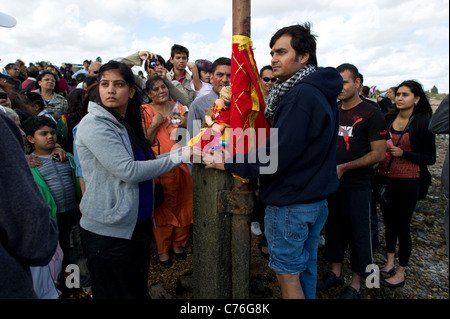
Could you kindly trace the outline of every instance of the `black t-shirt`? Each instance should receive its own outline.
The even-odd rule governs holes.
[[[341,106],[339,108],[340,122],[336,153],[337,164],[347,163],[362,157],[371,151],[370,142],[383,139],[389,139],[389,135],[388,128],[383,115],[379,109],[366,102],[362,101],[361,103],[349,110],[343,110]],[[370,184],[370,176],[372,171],[372,167],[365,167],[348,171],[340,178],[340,186],[351,188],[368,187]]]

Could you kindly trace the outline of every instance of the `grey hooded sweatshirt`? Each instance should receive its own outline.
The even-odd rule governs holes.
[[[105,236],[127,239],[131,239],[138,215],[139,197],[139,182],[153,179],[188,161],[180,150],[172,152],[168,155],[155,160],[137,161],[134,158],[132,147],[125,127],[115,119],[112,114],[94,102],[89,102],[88,113],[79,124],[77,132],[76,147],[86,186],[86,190],[82,198],[80,205],[82,216],[80,223],[81,227],[88,231]]]

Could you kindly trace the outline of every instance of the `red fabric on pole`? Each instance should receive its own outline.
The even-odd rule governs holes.
[[[251,39],[243,36],[233,36],[231,67],[231,84],[232,92],[230,125],[232,132],[230,139],[230,145],[233,149],[233,154],[240,153],[246,153],[264,144],[266,140],[258,141],[258,128],[265,129],[265,137],[269,136],[269,126],[264,116],[264,112],[265,104],[260,82],[259,71],[256,64],[251,46]],[[254,129],[253,133],[247,129]]]

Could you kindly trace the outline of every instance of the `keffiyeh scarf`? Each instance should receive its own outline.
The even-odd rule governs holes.
[[[267,100],[266,107],[264,112],[266,119],[273,119],[275,111],[283,95],[287,92],[296,84],[308,75],[316,71],[315,67],[310,64],[302,68],[295,74],[285,82],[279,84],[275,84],[270,93]]]

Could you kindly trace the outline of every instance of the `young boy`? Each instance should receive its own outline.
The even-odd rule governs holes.
[[[173,69],[165,75],[184,96],[187,103],[182,104],[188,107],[196,97],[195,91],[191,87],[192,76],[186,71],[189,58],[189,52],[187,48],[178,44],[174,44],[171,49],[171,54],[170,61],[173,65]]]
[[[81,287],[88,287],[88,275],[86,265],[86,260],[83,253],[83,246],[81,240],[79,223],[81,216],[79,209],[79,202],[81,198],[80,186],[75,173],[75,167],[73,155],[68,152],[69,160],[61,163],[58,156],[51,157],[51,153],[56,144],[56,124],[50,118],[43,116],[37,117],[31,117],[25,121],[22,126],[28,140],[32,145],[34,149],[33,155],[37,156],[44,164],[35,168],[31,168],[32,174],[44,198],[51,209],[50,217],[56,219],[59,231],[59,243],[64,253],[63,264],[67,265],[71,264],[75,264],[79,266],[81,279]],[[64,283],[63,276],[64,275],[60,274],[61,283]]]

